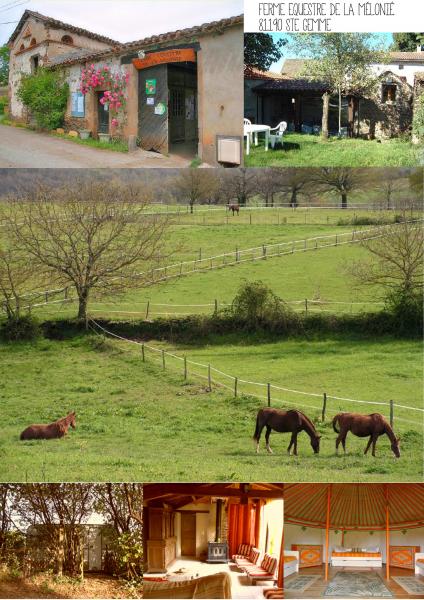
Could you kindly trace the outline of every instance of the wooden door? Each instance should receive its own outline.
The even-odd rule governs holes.
[[[101,92],[97,94],[98,116],[98,133],[109,133],[109,113],[107,107],[100,102],[100,98],[101,99],[105,93]]]
[[[187,513],[181,512],[181,556],[196,556],[196,513]]]
[[[163,64],[145,69],[139,70],[139,135],[142,148],[146,150],[151,150],[166,154],[168,153],[168,146],[169,142],[168,135],[168,64]]]

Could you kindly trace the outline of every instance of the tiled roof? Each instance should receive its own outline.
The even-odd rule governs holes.
[[[65,53],[55,56],[49,60],[49,66],[56,66],[60,65],[65,64],[70,61],[81,60],[93,54],[92,50],[86,49],[76,49],[76,50]]]
[[[121,46],[121,43],[101,35],[79,27],[74,26],[30,10],[25,10],[17,26],[9,39],[9,44],[13,42],[19,34],[24,26],[28,18],[32,17],[44,22],[53,28],[65,29],[71,32],[88,37],[95,40],[103,42],[111,46]]]
[[[278,73],[267,71],[262,71],[255,67],[250,66],[245,64],[244,71],[244,79],[255,80],[266,80],[270,79],[273,80],[281,78],[281,75]]]
[[[124,52],[134,53],[139,49],[144,49],[150,46],[168,42],[176,42],[185,39],[191,39],[196,36],[203,34],[221,32],[230,27],[238,25],[243,25],[243,15],[237,16],[216,21],[189,28],[152,36],[141,39],[136,41],[123,44],[118,47],[95,52],[85,57],[85,60],[90,60],[95,61],[103,57],[120,54]],[[68,60],[61,64],[71,64],[79,62],[82,59],[68,59]]]
[[[390,52],[389,54],[392,60],[398,62],[398,61],[403,62],[403,61],[408,62],[419,62],[424,64],[424,52],[402,52]]]
[[[271,91],[276,90],[299,91],[314,91],[322,93],[329,87],[325,83],[318,81],[312,81],[305,79],[293,79],[279,78],[281,79],[267,81],[253,88],[253,91]]]
[[[281,74],[285,77],[295,77],[300,74],[308,60],[309,59],[285,59],[281,70]]]

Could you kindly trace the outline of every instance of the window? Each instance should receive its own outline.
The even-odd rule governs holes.
[[[34,37],[31,39],[30,46],[35,46],[37,42],[35,38]]]
[[[71,36],[67,35],[63,35],[65,36],[62,36],[61,41],[67,44],[73,44],[73,40]]]
[[[385,103],[393,103],[396,101],[397,89],[397,85],[392,83],[386,83],[382,85],[382,102]]]
[[[39,65],[39,56],[37,55],[32,57],[31,58],[31,71],[32,73],[36,73],[38,69]]]
[[[26,50],[25,49],[25,45],[23,44],[22,43],[20,47],[20,51]]]

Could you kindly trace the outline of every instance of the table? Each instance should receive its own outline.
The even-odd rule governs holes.
[[[254,142],[257,147],[258,143],[258,134],[264,131],[265,135],[265,151],[268,151],[269,144],[270,126],[258,124],[253,124],[249,125],[244,125],[244,135],[247,139],[246,146],[246,154],[249,155],[250,151],[250,138],[253,133],[254,136]]]

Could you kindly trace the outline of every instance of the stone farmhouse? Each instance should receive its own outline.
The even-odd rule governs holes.
[[[424,89],[424,47],[417,47],[416,52],[390,52],[388,63],[371,65],[378,78],[378,84],[373,92],[367,97],[346,94],[343,98],[342,126],[345,134],[352,137],[384,139],[398,136],[411,130],[415,102]],[[285,59],[280,73],[263,72],[250,68],[245,68],[245,117],[256,123],[263,123],[274,127],[281,121],[288,122],[288,130],[307,133],[317,133],[321,130],[323,95],[328,91],[325,82],[309,80],[304,74],[307,69],[308,59]],[[330,98],[329,127],[330,133],[336,133],[338,129],[338,98]]]
[[[236,165],[240,163],[242,146],[243,78],[243,17],[237,16],[185,29],[153,36],[125,44],[26,9],[9,42],[11,51],[9,89],[11,119],[27,121],[31,118],[16,95],[22,74],[34,72],[41,66],[62,71],[69,84],[70,94],[65,120],[65,129],[88,130],[94,138],[100,133],[109,134],[127,140],[133,145],[137,141],[142,148],[166,154],[179,152],[189,156],[197,156],[206,163]],[[111,89],[110,81],[101,82],[84,94],[80,87],[87,71],[105,70],[114,77],[119,76],[125,88],[123,106],[118,119],[114,119],[104,98],[106,92]]]

